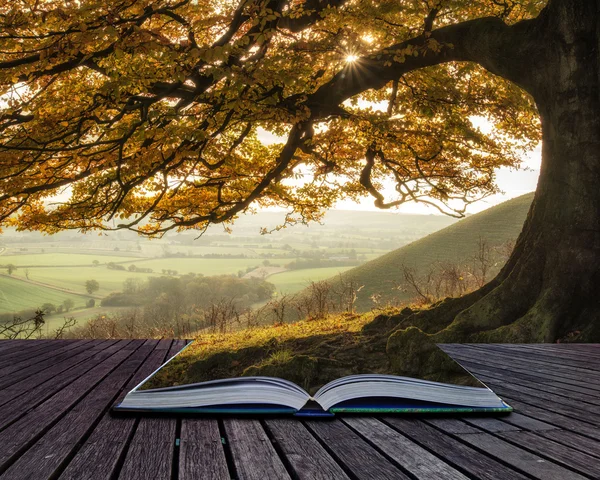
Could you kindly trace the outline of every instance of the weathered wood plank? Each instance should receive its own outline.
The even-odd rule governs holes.
[[[73,408],[67,412],[36,442],[10,466],[3,476],[15,480],[26,480],[33,477],[42,478],[52,478],[56,476],[64,462],[74,451],[92,429],[110,405],[122,387],[142,364],[152,349],[152,345],[148,348],[137,348],[116,368],[75,404]],[[140,342],[136,342],[138,347]]]
[[[139,421],[140,415],[114,415],[108,410],[90,436],[81,447],[60,477],[61,479],[80,480],[106,480],[114,478],[118,471],[119,466],[128,447],[135,428]],[[144,363],[121,391],[113,403],[114,405],[120,402],[126,393],[138,384],[149,375],[165,361],[165,349],[156,349],[158,342],[154,340],[150,345],[152,351]]]
[[[513,424],[505,422],[499,419],[487,417],[466,417],[462,420],[466,423],[474,426],[491,433],[506,432],[519,431],[521,429]]]
[[[6,387],[32,375],[51,367],[60,361],[68,359],[83,351],[87,350],[92,344],[90,340],[82,340],[82,341],[70,343],[64,346],[46,353],[33,359],[30,359],[15,363],[0,369],[0,388]]]
[[[302,423],[293,417],[292,419],[273,419],[265,421],[266,426],[292,468],[295,475],[298,479],[315,480],[325,480],[333,478],[343,480],[349,477],[325,449],[311,434]]]
[[[35,375],[4,390],[0,390],[0,402],[3,415],[0,419],[0,430],[22,416],[31,409],[39,405],[77,379],[95,367],[115,352],[109,349],[117,342],[110,341],[96,344],[87,351],[81,354],[82,358],[73,367],[57,368],[61,373],[55,376],[45,375],[45,381]]]
[[[178,480],[193,480],[197,479],[216,480],[228,480],[233,477],[228,470],[227,462],[217,421],[216,419],[183,419],[180,437],[180,446],[178,470]]]
[[[98,365],[38,406],[0,433],[0,445],[4,445],[0,453],[0,471],[5,470],[16,458],[21,453],[37,440],[40,436],[69,410],[99,382],[135,351],[139,345],[135,343],[130,347],[130,341],[122,341],[108,348],[114,353]]]
[[[0,355],[0,369],[6,366],[22,360],[31,359],[43,354],[48,351],[58,348],[68,341],[36,340],[34,344],[25,348],[20,348],[12,352]]]
[[[560,428],[556,426],[519,413],[514,412],[509,415],[502,417],[501,421],[511,424],[523,430],[536,431],[554,430]]]
[[[131,441],[124,464],[119,474],[119,479],[138,479],[143,480],[147,479],[166,480],[171,478],[173,458],[173,452],[175,445],[176,422],[171,418],[142,418],[135,432],[135,438]]]
[[[567,390],[561,388],[546,384],[534,382],[528,382],[514,378],[509,375],[501,374],[489,374],[478,371],[477,377],[486,383],[509,383],[511,388],[524,393],[538,396],[540,392],[545,395],[551,395],[557,399],[557,403],[563,403],[570,406],[575,406],[584,411],[589,411],[596,414],[600,413],[599,408],[600,398],[593,396]]]
[[[434,452],[451,465],[477,479],[490,480],[526,480],[526,476],[489,457],[445,434],[420,420],[397,417],[384,417],[386,423],[419,444]]]
[[[525,374],[513,370],[498,369],[491,366],[486,366],[470,361],[466,362],[462,360],[462,364],[466,367],[477,371],[477,378],[489,377],[498,380],[503,380],[516,385],[529,386],[536,389],[542,389],[549,392],[583,401],[594,405],[598,403],[600,399],[600,391],[593,391],[584,386],[586,382],[578,381],[578,385],[569,384],[548,378],[544,378],[540,375],[537,376]]]
[[[499,434],[502,438],[519,447],[533,452],[554,462],[561,464],[567,468],[578,472],[585,475],[595,476],[600,475],[600,460],[597,458],[546,438],[542,437],[530,432],[504,432]]]
[[[573,431],[600,441],[600,428],[583,422],[565,415],[549,410],[552,406],[543,401],[537,402],[528,398],[527,403],[519,399],[504,395],[504,397],[517,411],[535,419],[551,424],[558,427]]]
[[[223,422],[226,435],[226,441],[231,453],[237,476],[240,480],[275,480],[291,478],[259,421],[252,419],[225,419]]]
[[[517,385],[508,385],[504,382],[495,380],[488,379],[487,384],[491,388],[502,398],[507,395],[521,399],[528,402],[532,401],[539,405],[540,401],[548,405],[552,405],[551,410],[560,413],[564,414],[596,426],[600,426],[600,407],[584,405],[575,401],[569,402],[568,398],[552,394],[548,394],[537,390],[531,389]]]
[[[0,339],[0,357],[4,353],[8,353],[8,352],[17,350],[26,344],[30,340],[20,339],[9,340],[7,339]]]
[[[457,349],[453,347],[446,350],[450,353],[455,352],[458,358],[466,355],[470,355],[472,360],[476,361],[480,359],[485,362],[496,361],[500,366],[504,363],[513,364],[517,363],[523,367],[532,368],[540,367],[545,371],[556,374],[563,374],[570,378],[600,380],[600,372],[586,368],[568,365],[558,360],[554,362],[549,361],[533,356],[522,356],[515,352],[505,352],[494,349],[483,349],[475,347],[465,347],[465,349]]]
[[[359,479],[408,479],[409,477],[387,459],[368,443],[338,419],[331,421],[323,421],[315,420],[307,421],[306,424],[330,451],[338,463],[343,465]]]
[[[176,437],[177,420],[173,418],[146,418],[142,417],[139,422],[123,464],[119,478],[135,480],[151,478],[157,480],[171,478],[171,474]],[[177,353],[184,346],[184,342],[177,340],[173,344],[161,343],[158,348],[164,350],[165,357],[164,362]]]
[[[453,357],[462,364],[469,364],[472,369],[485,368],[491,368],[508,372],[525,373],[529,375],[535,375],[539,382],[554,381],[577,386],[587,387],[587,393],[594,396],[600,392],[600,384],[596,385],[587,377],[582,379],[575,372],[564,372],[548,366],[538,364],[534,365],[528,363],[511,361],[509,358],[493,354],[489,354],[483,355],[471,352],[467,354],[465,351],[447,350]]]
[[[512,466],[512,467],[541,480],[563,480],[566,478],[573,480],[582,480],[584,477],[575,473],[570,470],[550,461],[546,461],[538,456],[515,446],[493,435],[479,431],[481,433],[453,434],[458,438],[482,451],[487,455]],[[519,432],[509,432],[515,434]],[[510,434],[506,431],[506,435]]]
[[[593,350],[581,353],[577,353],[577,348],[562,349],[558,348],[558,344],[523,344],[519,345],[511,344],[493,344],[481,345],[475,345],[476,348],[488,351],[492,350],[501,352],[508,355],[515,354],[524,358],[528,357],[537,359],[546,360],[550,363],[559,363],[572,365],[593,370],[598,370],[597,362],[590,362],[589,359],[600,359],[599,355],[600,351],[596,348]]]
[[[350,426],[400,466],[418,479],[429,480],[467,480],[467,477],[427,450],[416,444],[405,436],[374,418],[359,417],[344,418],[344,422]]]
[[[539,431],[537,434],[560,443],[571,447],[593,456],[600,458],[600,442],[586,437],[570,431],[559,429],[555,429],[553,430]]]

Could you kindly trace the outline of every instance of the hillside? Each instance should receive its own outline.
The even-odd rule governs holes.
[[[398,291],[394,286],[402,283],[402,268],[404,264],[419,273],[424,273],[436,262],[464,263],[476,252],[480,235],[492,246],[498,246],[517,238],[521,230],[533,197],[533,192],[510,200],[469,217],[411,243],[343,273],[342,277],[346,280],[352,280],[364,286],[358,294],[356,306],[359,311],[366,311],[374,305],[370,297],[374,294],[381,294],[381,302],[392,300],[410,300],[410,295]],[[331,282],[335,283],[337,279],[332,277]]]

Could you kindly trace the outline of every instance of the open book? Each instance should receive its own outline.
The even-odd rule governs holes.
[[[184,349],[133,389],[115,409],[119,411],[150,412],[249,414],[289,414],[311,416],[330,416],[336,413],[378,412],[383,413],[434,412],[509,412],[513,409],[440,349],[436,352],[437,364],[444,365],[436,374],[437,381],[396,375],[367,373],[344,376],[330,381],[311,393],[288,379],[263,376],[244,376],[236,378],[224,378],[173,386],[168,383],[177,367],[170,367]],[[183,365],[190,370],[198,367],[193,363],[179,362],[179,368]]]

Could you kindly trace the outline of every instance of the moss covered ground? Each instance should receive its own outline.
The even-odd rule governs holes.
[[[330,381],[347,375],[369,373],[394,374],[420,377],[435,381],[448,381],[470,385],[474,385],[462,369],[452,362],[431,342],[420,342],[419,348],[404,345],[405,336],[395,335],[395,325],[386,323],[393,311],[388,311],[383,314],[368,313],[361,315],[332,315],[323,319],[303,321],[249,329],[223,334],[199,335],[193,343],[149,381],[143,388],[155,388],[201,382],[215,379],[245,376],[268,376],[288,379],[303,387],[311,394]]]

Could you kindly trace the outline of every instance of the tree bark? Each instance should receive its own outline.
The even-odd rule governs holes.
[[[590,0],[551,0],[538,21],[538,50],[529,72],[521,72],[537,104],[541,117],[543,141],[541,170],[535,197],[515,249],[507,263],[496,278],[479,290],[459,299],[449,299],[426,311],[408,316],[397,317],[396,338],[403,328],[414,325],[437,341],[550,342],[565,340],[600,341],[600,74],[599,63],[600,27],[598,23],[599,1]]]

